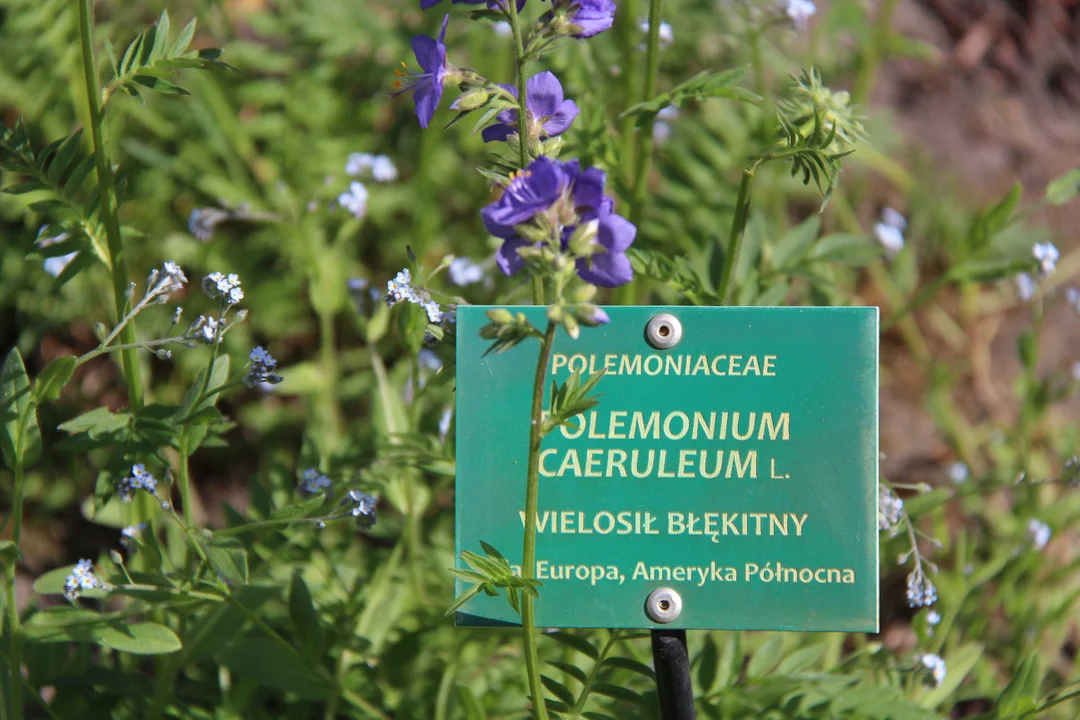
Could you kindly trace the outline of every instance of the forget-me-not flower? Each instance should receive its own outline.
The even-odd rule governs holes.
[[[1033,518],[1028,520],[1027,530],[1027,534],[1032,544],[1036,550],[1041,550],[1045,548],[1049,541],[1052,534],[1051,528],[1045,523],[1039,520]]]
[[[944,681],[946,676],[946,666],[944,661],[940,656],[933,654],[922,654],[919,659],[924,668],[930,671],[932,680],[934,687],[940,687]]]
[[[74,567],[72,573],[68,575],[65,581],[64,595],[67,600],[74,602],[84,591],[104,587],[103,583],[96,577],[92,562],[87,559],[81,559]]]
[[[808,29],[810,17],[817,13],[817,9],[814,3],[807,0],[787,0],[786,14],[790,18],[797,29],[801,31]]]
[[[1035,259],[1039,263],[1040,275],[1045,278],[1050,275],[1056,267],[1056,263],[1060,256],[1058,249],[1052,243],[1047,242],[1043,243],[1036,243],[1033,248],[1032,253]]]

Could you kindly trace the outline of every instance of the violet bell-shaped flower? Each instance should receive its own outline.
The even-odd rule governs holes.
[[[553,137],[561,134],[567,130],[580,111],[574,101],[565,99],[561,84],[554,74],[548,71],[544,71],[528,79],[526,85],[527,126],[530,139]],[[505,141],[518,131],[518,110],[509,109],[502,112],[497,116],[498,124],[487,127],[481,132],[484,142]],[[499,84],[517,99],[517,90],[514,86]]]
[[[592,37],[611,28],[614,22],[614,17],[617,6],[614,0],[553,0],[554,25],[558,34],[566,34],[578,39],[584,39]]]
[[[449,19],[449,15],[445,15],[437,40],[425,35],[413,36],[411,43],[416,59],[423,72],[417,73],[408,73],[406,63],[402,63],[404,70],[394,71],[398,78],[393,86],[400,89],[392,95],[396,96],[407,92],[413,92],[415,105],[415,110],[420,126],[426,129],[439,105],[446,84],[460,84],[460,71],[447,61],[447,49],[444,42]]]

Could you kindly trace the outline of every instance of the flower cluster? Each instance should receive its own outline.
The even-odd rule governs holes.
[[[87,559],[81,559],[74,567],[72,573],[65,579],[64,595],[67,600],[74,602],[85,591],[104,587],[104,585],[95,574],[92,562]]]
[[[798,30],[805,31],[809,26],[810,19],[817,11],[815,4],[809,0],[787,0],[785,12]]]
[[[60,256],[53,255],[45,259],[43,265],[45,272],[54,277],[58,277],[72,260],[78,255],[78,249]],[[44,250],[54,245],[58,245],[70,239],[71,235],[65,231],[55,235],[49,235],[49,225],[45,224],[39,229],[35,245],[40,249]]]
[[[947,473],[950,480],[957,484],[961,484],[965,482],[969,479],[970,471],[967,465],[962,462],[958,461],[950,464]]]
[[[241,282],[236,274],[231,273],[226,276],[219,272],[214,272],[205,277],[202,282],[203,291],[212,299],[222,298],[226,304],[230,306],[238,303],[244,298],[244,294],[240,286]]]
[[[452,309],[445,311],[431,297],[430,293],[423,289],[414,287],[410,271],[406,267],[387,283],[387,293],[384,300],[390,308],[401,302],[407,302],[419,305],[426,313],[431,324],[444,324],[454,322],[455,313]]]
[[[397,167],[389,157],[384,155],[375,155],[368,153],[351,153],[347,159],[345,171],[349,176],[358,177],[370,173],[371,178],[378,183],[388,183],[396,181],[399,175]]]
[[[123,478],[118,485],[117,493],[123,502],[131,502],[138,490],[144,490],[152,495],[156,495],[156,488],[157,482],[153,475],[146,471],[145,467],[142,463],[133,465],[131,471],[131,475]]]
[[[933,584],[922,569],[921,565],[917,565],[915,569],[907,576],[907,598],[910,606],[914,608],[931,606],[937,601],[937,591]]]
[[[1049,541],[1052,534],[1051,528],[1045,523],[1033,518],[1028,520],[1027,529],[1027,535],[1033,547],[1037,550],[1041,550],[1045,548]]]
[[[231,213],[223,209],[212,207],[193,209],[189,217],[187,225],[190,233],[203,242],[210,241],[217,226],[231,217]]]
[[[163,263],[162,270],[153,269],[146,279],[147,291],[144,303],[156,298],[158,303],[167,302],[168,296],[183,289],[188,281],[186,276],[181,267],[170,261]]]
[[[946,676],[946,665],[944,661],[940,656],[933,654],[922,654],[919,659],[921,665],[930,672],[930,678],[934,687],[940,687],[944,681]]]
[[[878,511],[879,525],[879,531],[891,530],[897,526],[902,516],[903,506],[903,501],[899,498],[885,485],[879,487]]]
[[[661,21],[658,31],[658,38],[661,49],[670,46],[674,41],[672,26],[667,22]],[[638,23],[638,28],[642,33],[648,35],[650,28],[650,24],[647,18],[641,18]],[[645,44],[641,44],[638,49],[645,50]]]
[[[249,354],[251,366],[243,382],[249,387],[254,387],[262,383],[276,384],[282,382],[282,377],[272,372],[276,369],[277,361],[265,350],[261,346],[257,346]]]
[[[1040,276],[1044,278],[1048,276],[1055,270],[1057,262],[1060,256],[1060,251],[1051,243],[1046,242],[1042,243],[1037,243],[1033,246],[1032,253],[1034,258],[1039,265]]]
[[[327,476],[321,473],[315,468],[308,468],[303,474],[303,478],[299,488],[302,493],[311,494],[316,494],[328,490],[331,486],[331,481]]]
[[[904,232],[908,226],[904,217],[894,209],[886,207],[882,210],[881,219],[874,227],[874,235],[885,250],[886,256],[890,259],[894,258],[903,248],[905,243]]]
[[[337,201],[340,206],[346,210],[357,219],[363,219],[367,213],[367,203],[369,195],[365,186],[360,181],[352,181],[348,190],[344,193],[340,194]]]
[[[483,209],[481,215],[488,232],[504,241],[497,254],[498,265],[506,275],[514,274],[525,266],[522,249],[542,246],[545,242],[555,251],[568,254],[575,262],[577,273],[585,282],[612,288],[632,280],[632,268],[626,253],[636,235],[636,227],[613,211],[613,199],[604,194],[605,173],[595,167],[582,170],[577,160],[562,162],[542,156],[512,178],[500,198]]]
[[[374,525],[376,521],[376,509],[378,502],[377,498],[354,489],[348,492],[348,500],[355,504],[351,511],[352,516],[358,520],[362,527],[368,528]]]
[[[1034,297],[1037,287],[1036,281],[1029,273],[1019,273],[1014,279],[1017,291],[1017,295],[1022,302],[1028,302]]]
[[[450,279],[454,284],[462,287],[483,281],[485,277],[483,268],[481,265],[463,257],[459,257],[451,261],[448,268],[448,272]]]
[[[927,630],[928,634],[932,636],[934,632],[934,628],[941,622],[942,616],[935,610],[931,610],[927,612],[926,617]]]
[[[121,537],[120,541],[121,545],[130,551],[135,549],[136,543],[135,541],[139,534],[148,526],[146,522],[135,525],[126,527],[121,530]]]

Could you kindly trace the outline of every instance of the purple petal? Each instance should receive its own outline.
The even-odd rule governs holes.
[[[438,44],[444,44],[449,18],[449,14],[445,14],[440,33],[438,39]],[[445,54],[445,47],[444,49],[444,56]]]
[[[411,44],[413,51],[418,63],[425,72],[430,73],[440,66],[445,59],[445,48],[440,52],[439,43],[431,37],[424,35],[418,35],[411,38]]]
[[[578,114],[578,108],[573,100],[566,100],[560,104],[558,109],[543,126],[544,132],[551,137],[559,135],[567,130]]]
[[[573,194],[575,207],[582,209],[598,209],[603,202],[604,197],[603,193],[606,177],[603,171],[594,167],[589,168],[582,172],[576,172],[578,168],[575,160],[567,163],[568,171],[574,176],[574,187]]]
[[[414,95],[416,114],[420,125],[423,129],[427,128],[440,102],[443,89],[442,84],[427,80],[416,84]]]
[[[614,0],[578,0],[579,8],[571,20],[576,25],[583,29],[573,37],[582,39],[591,37],[611,28],[613,24],[616,7]]]
[[[600,218],[598,227],[597,242],[609,251],[605,254],[616,253],[624,253],[633,242],[636,236],[636,227],[630,222],[621,216],[613,214],[609,214]]]
[[[496,124],[483,129],[481,134],[484,142],[501,141],[507,141],[510,135],[516,132],[516,128],[511,124],[505,124],[501,123]]]
[[[498,266],[503,273],[509,276],[514,274],[521,270],[524,266],[524,260],[518,255],[517,250],[528,245],[528,242],[519,237],[515,236],[505,240],[505,241],[496,253],[496,261]]]
[[[559,109],[564,99],[562,86],[554,74],[548,71],[544,71],[528,79],[526,86],[528,111],[535,118],[545,118],[553,116]]]
[[[632,267],[628,257],[623,253],[614,253],[607,252],[595,255],[588,259],[582,258],[577,261],[576,268],[579,276],[585,281],[603,287],[616,287],[630,281],[633,276]]]
[[[421,9],[428,9],[442,1],[440,0],[421,0]]]

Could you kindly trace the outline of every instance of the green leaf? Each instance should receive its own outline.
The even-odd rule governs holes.
[[[50,594],[63,594],[66,579],[71,573],[74,567],[72,564],[64,567],[54,569],[39,576],[33,583],[32,588],[35,593],[43,595]]]
[[[645,702],[641,695],[627,688],[606,683],[594,683],[592,690],[595,693],[626,702],[629,702],[641,706],[645,706]]]
[[[619,117],[637,116],[637,127],[644,127],[650,124],[657,113],[669,104],[680,107],[690,100],[701,100],[718,97],[723,97],[757,104],[762,100],[758,95],[735,85],[746,74],[747,66],[721,71],[705,70],[681,83],[668,92],[658,95],[652,99],[633,106],[622,113]]]
[[[812,262],[838,262],[845,265],[854,266],[866,265],[882,257],[882,248],[867,235],[849,234],[832,234],[819,239],[805,259],[805,264]]]
[[[999,696],[997,710],[1000,717],[1020,717],[1026,712],[1034,709],[1036,699],[1039,695],[1044,670],[1038,652],[1033,652],[1023,661],[1012,679]]]
[[[778,663],[783,653],[783,638],[774,634],[769,637],[753,656],[747,668],[747,676],[752,677],[760,677],[769,673]]]
[[[564,632],[547,633],[545,636],[565,646],[575,650],[595,660],[599,659],[599,652],[594,646],[585,639],[579,636]]]
[[[655,672],[646,665],[638,661],[629,658],[617,657],[610,657],[604,660],[604,665],[610,667],[626,670],[636,673],[649,680],[655,681]]]
[[[106,647],[133,654],[146,655],[156,655],[174,652],[182,648],[180,640],[169,628],[156,623],[146,622],[134,624],[116,623],[97,630],[95,634],[99,642]]]
[[[248,565],[247,552],[242,543],[232,538],[220,538],[213,540],[204,546],[212,569],[230,585],[235,583],[248,584]]]
[[[587,683],[587,677],[583,670],[574,665],[567,663],[549,660],[547,663],[560,670],[584,685]]]
[[[790,229],[780,238],[776,242],[771,255],[772,266],[781,271],[800,259],[806,250],[817,237],[821,227],[821,218],[820,214],[814,214],[798,225]]]
[[[473,693],[471,689],[464,685],[459,684],[455,687],[459,699],[465,713],[466,720],[486,720],[486,714]]]
[[[14,470],[15,466],[29,467],[35,463],[41,452],[41,438],[37,420],[36,406],[33,402],[30,384],[21,355],[17,348],[11,348],[0,371],[0,450],[8,467]]]
[[[1055,206],[1061,206],[1075,199],[1080,193],[1080,167],[1063,175],[1050,182],[1047,187],[1045,195],[1046,201]]]
[[[780,675],[792,675],[801,672],[816,663],[821,657],[825,650],[824,644],[819,644],[797,650],[785,658],[776,668],[775,674]]]
[[[58,429],[72,434],[84,432],[93,437],[98,437],[127,427],[131,419],[127,413],[113,413],[106,407],[100,407],[59,425]]]
[[[329,689],[325,681],[315,670],[318,665],[309,665],[298,654],[283,647],[269,638],[261,636],[251,636],[243,639],[225,649],[218,656],[218,661],[239,676],[276,691],[293,693],[305,699],[322,700],[329,696]]]
[[[485,584],[481,583],[473,586],[457,597],[454,603],[446,611],[445,616],[449,616],[457,611],[481,593],[485,589]]]
[[[288,598],[290,619],[292,623],[295,636],[299,642],[301,653],[308,662],[315,664],[319,662],[322,651],[322,631],[309,589],[300,573],[296,571],[293,575]]]
[[[322,495],[317,495],[298,502],[293,503],[285,507],[273,511],[270,518],[274,520],[279,520],[297,518],[305,518],[310,516],[324,505],[326,498]]]
[[[77,365],[77,358],[73,356],[62,356],[49,363],[35,379],[34,388],[34,396],[37,402],[53,401],[58,398],[62,389],[70,379]]]
[[[560,683],[545,675],[541,675],[541,683],[558,698],[562,702],[569,706],[575,705],[575,695]]]
[[[16,544],[11,540],[0,540],[0,560],[2,560],[6,563],[12,563],[17,561],[20,557],[20,553]]]

